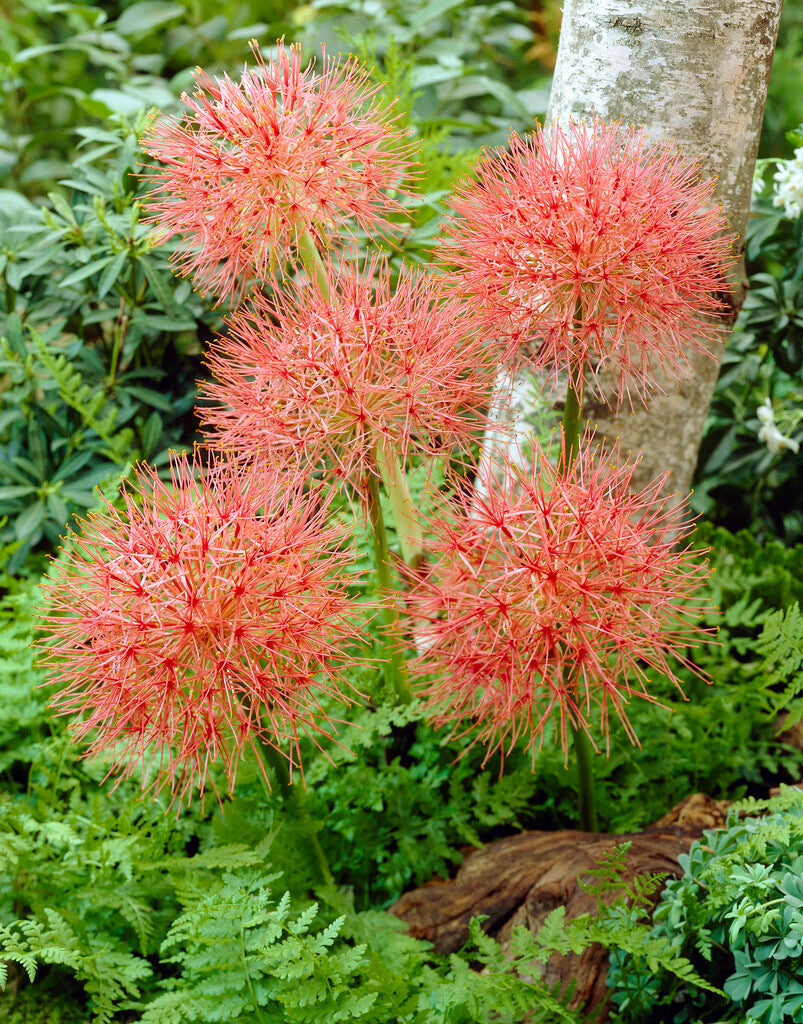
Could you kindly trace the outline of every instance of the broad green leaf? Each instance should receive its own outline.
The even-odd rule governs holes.
[[[59,287],[65,288],[80,282],[104,269],[115,257],[110,255],[91,262],[69,275],[59,282]]]
[[[25,359],[27,355],[22,333],[22,323],[18,313],[10,313],[7,319],[7,336],[9,344],[13,351],[23,359]]]
[[[168,286],[164,276],[155,265],[152,260],[147,257],[142,257],[140,261],[149,283],[153,290],[160,305],[167,314],[174,317],[179,316],[179,310],[171,290]]]
[[[34,494],[37,492],[35,486],[13,485],[0,486],[0,501],[5,501],[11,499]]]
[[[157,411],[153,411],[149,416],[144,426],[142,433],[142,438],[143,456],[148,459],[153,455],[161,438],[163,430],[162,420]]]
[[[61,491],[63,497],[72,502],[85,508],[92,508],[97,502],[97,497],[94,491],[79,487],[64,486]]]
[[[172,404],[169,399],[155,391],[137,386],[131,386],[126,389],[128,394],[146,404],[158,409],[168,412],[172,410]]]
[[[50,518],[62,526],[66,526],[70,516],[67,506],[59,494],[54,492],[49,494],[47,498],[47,508],[50,514]]]
[[[15,521],[14,526],[14,531],[18,540],[23,540],[33,534],[41,525],[44,519],[46,509],[45,504],[42,500],[38,500],[19,515]]]
[[[159,26],[184,16],[186,11],[182,5],[166,0],[141,0],[123,11],[116,23],[116,30],[123,36],[135,35],[151,31]]]
[[[99,104],[103,104],[111,114],[122,114],[126,116],[133,116],[148,106],[147,101],[129,94],[120,90],[99,88],[92,91],[89,98]]]
[[[430,0],[430,2],[421,7],[417,12],[410,20],[410,26],[414,31],[418,31],[427,25],[431,21],[437,18],[456,7],[464,6],[467,0]]]
[[[163,331],[168,331],[173,332],[194,330],[197,327],[195,321],[187,318],[175,318],[158,314],[144,313],[136,309],[133,318],[142,326]]]
[[[85,447],[80,451],[76,452],[68,458],[61,464],[53,475],[51,481],[54,483],[66,480],[72,477],[89,462],[95,453],[91,448]]]
[[[128,258],[128,252],[124,250],[116,254],[106,267],[97,286],[96,299],[101,299],[105,296],[117,280]]]

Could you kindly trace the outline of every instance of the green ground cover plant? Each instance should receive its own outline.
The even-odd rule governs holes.
[[[680,857],[684,877],[667,883],[655,912],[652,935],[670,939],[721,992],[685,989],[683,982],[659,972],[648,978],[627,956],[613,954],[611,973],[619,1020],[679,1022],[748,1019],[759,1024],[800,1020],[803,1015],[803,983],[800,976],[803,951],[803,896],[801,892],[801,849],[803,804],[799,790],[787,790],[782,796],[768,802],[740,805],[732,809],[725,830],[705,830],[703,840],[693,843],[688,855]],[[764,817],[743,817],[746,810],[765,812]]]
[[[294,851],[293,822],[283,815],[280,801],[267,796],[253,770],[239,781],[235,798],[220,810],[213,805],[166,815],[164,801],[141,801],[135,782],[98,786],[104,770],[82,760],[65,731],[65,720],[52,718],[47,708],[48,694],[31,645],[39,596],[36,577],[5,579],[0,633],[2,722],[2,815],[4,956],[17,952],[38,969],[34,989],[23,986],[20,965],[10,967],[23,1008],[46,1004],[54,1014],[70,992],[66,1019],[99,1019],[100,1007],[141,1006],[146,1020],[158,1020],[158,1007],[186,1003],[188,1016],[169,1019],[206,1019],[182,987],[170,996],[170,944],[193,912],[211,930],[222,905],[216,897],[225,890],[235,902],[247,892],[261,893],[259,905],[241,904],[247,948],[259,978],[272,960],[260,954],[259,927],[278,927],[266,913],[288,889],[303,890],[309,878]],[[451,765],[451,755],[421,726],[408,758],[385,759],[377,739],[404,715],[390,708],[369,713],[375,724],[334,768],[321,752],[304,754],[322,843],[337,875],[349,881],[354,903],[332,894],[318,905],[323,930],[345,915],[331,943],[356,960],[339,998],[376,996],[385,1013],[390,994],[382,989],[418,962],[429,978],[394,996],[412,1004],[434,991],[432,1015],[451,999],[475,999],[477,1017],[455,1015],[456,1020],[482,1020],[483,996],[470,994],[475,951],[441,964],[424,943],[413,943],[373,907],[392,901],[403,889],[459,862],[461,847],[525,825],[569,824],[573,813],[572,783],[557,752],[542,758],[533,774],[523,762],[498,778],[492,764],[481,773],[475,760]],[[727,609],[747,594],[753,625],[737,634],[750,642],[739,655],[728,645],[719,653],[720,671],[701,709],[681,701],[665,719],[638,721],[643,743],[636,765],[613,761],[600,808],[609,827],[635,828],[662,813],[678,789],[693,790],[701,783],[699,762],[685,753],[703,745],[712,752],[713,773],[732,772],[719,780],[725,793],[749,788],[758,781],[750,752],[763,746],[767,774],[785,763],[791,776],[801,768],[800,755],[777,739],[767,703],[757,692],[744,699],[736,680],[762,657],[779,666],[799,649],[790,641],[779,645],[778,607],[791,616],[801,575],[785,567],[781,544],[769,559],[747,534],[733,539],[722,529],[716,535],[714,588]],[[191,945],[182,953],[186,983],[195,987],[203,977],[210,993],[241,992],[243,960],[212,945],[198,961]],[[498,960],[499,984],[517,992],[512,1001],[528,997]],[[314,962],[324,972],[326,943],[298,977],[315,979]],[[352,952],[371,937],[379,951]],[[666,791],[667,756],[671,756],[672,794]],[[604,917],[588,934],[616,925]],[[522,957],[535,955],[522,936]],[[569,942],[551,928],[551,942]],[[226,928],[217,931],[221,942],[231,942]],[[748,773],[734,779],[734,764]],[[313,995],[308,1016],[317,1020]],[[294,914],[310,909],[303,900]],[[737,755],[728,760],[728,742]]]

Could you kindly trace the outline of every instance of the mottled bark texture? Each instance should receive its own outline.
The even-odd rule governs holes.
[[[566,0],[547,121],[591,120],[593,116],[641,127],[652,141],[671,139],[684,153],[700,161],[702,175],[718,179],[715,199],[722,205],[731,230],[739,235],[738,249],[742,252],[751,194],[751,186],[782,0]],[[721,344],[717,344],[713,357],[695,355],[693,378],[678,385],[661,381],[667,395],[656,399],[647,409],[621,409],[617,415],[602,403],[586,402],[585,416],[609,440],[619,437],[623,451],[645,451],[633,485],[643,485],[667,468],[671,473],[668,490],[685,494],[690,487],[705,419],[714,389],[723,348],[744,295],[744,267],[741,259],[728,297],[729,313],[721,319]],[[511,413],[521,423],[534,415],[521,396],[527,391],[518,383]]]

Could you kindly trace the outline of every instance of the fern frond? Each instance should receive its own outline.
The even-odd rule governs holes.
[[[80,415],[85,424],[95,432],[108,446],[107,454],[115,463],[124,463],[132,459],[133,431],[129,428],[117,429],[119,411],[116,405],[107,401],[107,397],[102,390],[94,390],[84,382],[80,371],[71,364],[63,353],[55,355],[35,329],[28,327],[37,359],[47,370],[57,384],[59,397]],[[102,410],[107,404],[109,409],[103,414]]]

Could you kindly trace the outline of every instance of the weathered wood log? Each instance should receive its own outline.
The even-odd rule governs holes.
[[[453,880],[437,880],[403,895],[390,910],[408,925],[411,935],[431,941],[439,953],[453,952],[466,944],[469,920],[476,915],[487,915],[486,930],[504,945],[515,925],[526,925],[534,934],[555,907],[565,905],[568,918],[596,910],[595,899],[579,887],[576,879],[597,862],[602,854],[623,842],[631,841],[625,877],[657,872],[680,877],[678,858],[705,829],[723,826],[728,803],[715,801],[701,793],[688,797],[646,831],[622,835],[596,834],[569,831],[524,833],[496,841],[467,855]],[[552,958],[544,968],[544,980],[550,985],[559,983],[562,992],[572,980],[576,986],[570,1005],[589,1010],[602,1007],[606,998],[607,953],[601,946],[592,946],[579,955]]]

